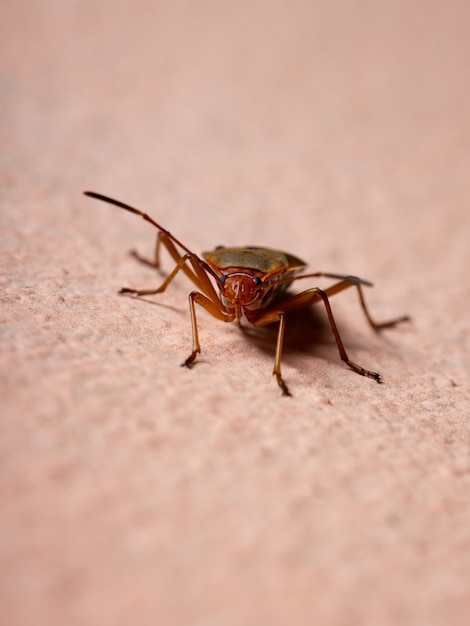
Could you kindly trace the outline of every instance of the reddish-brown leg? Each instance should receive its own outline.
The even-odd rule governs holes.
[[[152,295],[164,292],[181,269],[191,281],[204,293],[213,301],[218,300],[219,296],[206,272],[204,262],[193,254],[189,254],[181,255],[172,241],[163,233],[159,233],[157,240],[156,255],[154,264],[148,263],[154,267],[159,267],[159,244],[163,245],[177,264],[172,271],[158,288],[145,290],[138,290],[130,288],[122,288],[119,293],[139,296]]]
[[[181,364],[182,366],[191,367],[197,356],[201,351],[199,339],[195,304],[198,304],[214,317],[222,321],[229,322],[234,320],[234,313],[229,313],[219,299],[213,300],[200,293],[194,291],[189,294],[189,301],[192,330],[192,351],[188,358]]]
[[[358,292],[361,306],[368,322],[373,329],[377,331],[385,328],[389,328],[394,326],[402,322],[409,321],[410,317],[407,315],[403,315],[399,317],[384,321],[380,322],[376,322],[371,316],[368,310],[361,285],[356,285]]]
[[[348,276],[322,272],[317,272],[313,273],[296,276],[293,280],[315,277],[322,277],[339,279],[341,280],[324,291],[330,297],[342,291],[351,287],[357,287],[360,303],[367,320],[371,327],[375,330],[379,330],[392,327],[402,322],[410,320],[409,316],[405,315],[389,320],[382,322],[376,322],[371,316],[365,301],[363,290],[363,286],[373,286],[370,282],[355,276]]]
[[[354,371],[359,374],[373,379],[378,383],[382,383],[382,379],[379,373],[366,369],[349,359],[345,349],[333,315],[327,292],[318,288],[312,288],[312,289],[292,297],[290,305],[297,304],[299,308],[318,302],[320,299],[323,300],[331,328],[335,338],[341,359]]]
[[[407,316],[381,323],[375,322],[368,311],[362,291],[361,285],[357,282],[347,278],[325,290],[313,288],[274,304],[275,309],[266,311],[251,321],[256,326],[263,326],[279,321],[279,328],[273,373],[284,395],[291,395],[281,375],[281,366],[282,352],[285,328],[285,312],[307,307],[318,302],[323,301],[332,331],[335,338],[341,359],[354,371],[359,374],[373,379],[378,383],[382,383],[382,376],[378,373],[364,368],[351,360],[348,356],[335,321],[329,301],[329,297],[352,286],[357,287],[362,308],[370,325],[375,329],[389,327],[407,319]]]
[[[281,374],[281,363],[285,329],[285,324],[286,316],[284,312],[279,310],[268,311],[263,313],[252,321],[254,326],[261,327],[268,325],[272,323],[279,322],[279,326],[274,363],[273,374],[276,377],[277,383],[281,390],[283,395],[288,396],[292,396]]]

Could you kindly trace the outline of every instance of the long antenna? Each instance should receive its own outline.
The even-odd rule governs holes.
[[[140,216],[146,221],[150,223],[175,243],[181,247],[184,251],[193,256],[197,256],[168,231],[152,219],[148,214],[122,202],[95,192],[85,191],[84,195],[106,202]]]

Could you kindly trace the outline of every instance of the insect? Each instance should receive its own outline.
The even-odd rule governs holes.
[[[336,324],[329,300],[331,296],[351,287],[357,288],[361,307],[370,326],[376,330],[391,327],[409,319],[407,315],[383,322],[377,322],[370,316],[363,292],[363,286],[373,286],[370,282],[355,276],[337,274],[326,272],[301,273],[307,264],[294,255],[276,250],[254,246],[240,247],[219,247],[199,257],[147,214],[122,202],[88,190],[85,195],[109,203],[139,216],[151,224],[158,230],[153,261],[147,260],[134,253],[135,257],[142,262],[156,268],[160,268],[160,249],[164,246],[176,264],[157,289],[138,290],[124,287],[118,293],[139,296],[153,295],[164,292],[180,270],[193,282],[197,289],[189,293],[189,304],[192,329],[192,350],[182,365],[190,368],[201,351],[198,332],[196,305],[200,306],[217,319],[226,322],[236,321],[240,325],[243,318],[256,327],[263,327],[274,323],[278,323],[278,330],[273,373],[284,396],[291,396],[289,390],[281,374],[281,362],[287,313],[319,302],[323,303],[341,358],[353,371],[381,383],[383,379],[379,373],[366,369],[349,359]],[[316,286],[294,295],[283,294],[293,281],[312,277],[325,277],[339,281],[324,290]]]

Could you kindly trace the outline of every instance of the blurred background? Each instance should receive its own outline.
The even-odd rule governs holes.
[[[425,234],[444,233],[467,184],[468,161],[462,161],[461,141],[468,141],[468,92],[465,76],[468,7],[465,2],[354,2],[292,1],[219,3],[211,0],[168,2],[91,2],[82,1],[22,3],[2,2],[3,159],[8,159],[13,151],[30,180],[75,186],[87,184],[151,209],[190,220],[188,213],[201,219],[202,246],[214,245],[214,232],[239,243],[253,239],[285,248],[292,241],[300,256],[335,255],[342,266],[345,234],[361,219],[363,230],[373,233],[371,254],[375,263],[385,263],[393,253],[378,254],[399,238],[407,238],[408,247],[420,241],[426,255]],[[411,212],[419,219],[421,233],[407,233],[396,213]],[[361,263],[358,241],[351,240],[360,270],[367,269],[370,258]],[[14,138],[21,136],[20,149]]]
[[[469,445],[468,429],[470,128],[469,49],[470,4],[465,1],[242,0],[224,3],[213,0],[40,0],[0,4],[0,178],[1,330],[0,538],[2,623],[6,626],[136,624],[246,625],[265,624],[464,626],[469,615]],[[384,373],[384,386],[358,378],[338,361],[335,345],[328,343],[286,355],[283,372],[295,397],[287,404],[271,379],[272,355],[233,328],[200,314],[203,357],[191,373],[179,367],[191,342],[184,276],[154,306],[115,296],[120,286],[152,287],[156,277],[126,255],[130,247],[151,255],[154,233],[147,223],[81,196],[85,188],[110,195],[148,212],[195,252],[225,245],[264,245],[292,252],[317,270],[361,275],[377,285],[370,295],[371,310],[379,318],[411,313],[413,324],[376,336],[366,327],[355,293],[338,296],[333,305],[353,359]]]

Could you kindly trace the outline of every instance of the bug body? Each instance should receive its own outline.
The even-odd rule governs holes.
[[[202,253],[202,257],[214,271],[218,273],[223,285],[221,292],[221,299],[224,306],[229,309],[235,307],[235,319],[240,320],[243,313],[250,320],[251,312],[267,308],[289,285],[294,278],[307,264],[292,255],[275,250],[250,246],[239,248],[228,248],[220,246],[213,251]],[[289,282],[278,282],[281,277]]]
[[[366,369],[350,360],[346,352],[333,315],[329,301],[330,297],[350,287],[357,289],[361,306],[368,322],[376,330],[392,326],[409,318],[404,316],[381,323],[374,322],[366,305],[362,287],[372,285],[359,277],[322,272],[302,274],[306,266],[305,262],[293,255],[276,250],[254,246],[240,247],[218,247],[212,251],[203,253],[202,258],[192,252],[174,236],[156,222],[147,214],[124,203],[93,192],[84,192],[89,196],[114,205],[140,216],[158,229],[154,258],[152,262],[134,253],[135,258],[155,268],[160,268],[160,247],[164,246],[176,264],[158,288],[149,290],[122,288],[119,293],[140,296],[163,293],[179,271],[183,271],[198,289],[189,293],[189,300],[193,340],[192,351],[182,365],[191,367],[201,350],[199,342],[196,309],[196,303],[217,319],[227,322],[235,321],[240,324],[243,317],[252,325],[260,327],[273,323],[279,324],[273,373],[284,396],[291,395],[281,373],[281,361],[287,312],[320,302],[324,304],[330,325],[336,341],[341,359],[355,372],[381,383],[382,379],[379,373]],[[293,281],[313,277],[327,277],[339,281],[324,290],[314,287],[290,296],[280,297]]]

